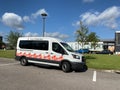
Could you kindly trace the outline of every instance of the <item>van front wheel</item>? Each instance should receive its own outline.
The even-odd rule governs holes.
[[[73,71],[71,69],[71,65],[67,62],[63,62],[61,67],[64,72],[68,72]]]
[[[20,64],[23,66],[27,66],[28,64],[28,62],[26,58],[24,56],[22,59],[21,57]]]

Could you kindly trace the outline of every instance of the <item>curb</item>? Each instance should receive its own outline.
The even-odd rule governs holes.
[[[97,70],[100,71],[110,73],[115,73],[120,74],[120,70]]]
[[[116,70],[115,73],[120,74],[120,70]]]
[[[101,71],[112,73],[120,72],[119,70],[103,70]]]
[[[114,73],[120,74],[120,70],[118,70]]]
[[[16,60],[13,58],[14,59],[10,58],[4,58],[0,57],[0,59],[7,60]]]
[[[89,70],[91,70],[101,72],[111,73],[115,73],[120,74],[120,70],[106,70],[94,69],[89,68]]]

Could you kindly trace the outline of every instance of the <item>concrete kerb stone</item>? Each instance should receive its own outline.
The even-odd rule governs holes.
[[[110,73],[115,73],[120,74],[120,70],[98,70],[98,71]],[[96,69],[96,71],[97,71],[97,70]]]
[[[14,59],[8,58],[4,58],[0,57],[0,59],[5,60],[16,60]]]
[[[114,70],[101,70],[104,72],[113,73],[117,72]]]
[[[120,70],[116,70],[115,73],[120,74]]]
[[[106,70],[94,69],[89,68],[89,70],[91,70],[101,72],[111,73],[115,73],[120,74],[120,70]]]

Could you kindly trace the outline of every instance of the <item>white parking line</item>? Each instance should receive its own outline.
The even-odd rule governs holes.
[[[93,80],[91,81],[96,82],[97,76],[97,72],[95,70],[93,73]]]
[[[16,63],[12,63],[4,64],[0,64],[0,67],[5,66],[13,65],[20,64],[18,62]]]

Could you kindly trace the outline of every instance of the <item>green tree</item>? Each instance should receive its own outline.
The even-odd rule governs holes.
[[[95,32],[91,32],[89,35],[88,33],[87,42],[91,42],[91,45],[95,50],[98,42],[99,41],[100,41],[98,36],[97,36]]]
[[[84,45],[87,41],[87,39],[88,31],[89,31],[87,26],[83,25],[83,24],[80,20],[80,27],[76,32],[76,41],[80,44],[81,42],[82,45],[82,49]]]
[[[0,49],[1,49],[5,48],[6,44],[3,42],[2,37],[1,35],[0,38],[1,36],[0,41]]]
[[[2,41],[0,39],[0,50],[2,47]]]
[[[22,34],[18,32],[10,31],[8,35],[7,34],[6,39],[8,43],[8,47],[11,49],[15,49],[17,43],[17,39],[22,36]]]

